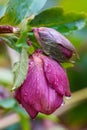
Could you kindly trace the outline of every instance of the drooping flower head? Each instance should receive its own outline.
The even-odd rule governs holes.
[[[41,27],[39,28],[33,28],[33,31],[38,42],[42,48],[44,52],[48,55],[49,55],[55,59],[60,62],[64,62],[69,60],[75,52],[75,55],[76,53],[77,55],[76,50],[69,40],[62,35],[62,34],[55,30],[51,28]]]
[[[24,107],[31,117],[31,118],[35,118],[38,113],[40,112],[45,114],[49,114],[53,113],[56,109],[60,107],[63,102],[63,97],[66,96],[70,97],[71,93],[70,92],[69,84],[66,72],[65,71],[59,63],[49,57],[48,57],[44,55],[40,52],[36,52],[31,56],[30,56],[29,60],[29,64],[27,76],[24,82],[21,86],[21,87],[16,90],[15,93],[15,97],[18,101]]]

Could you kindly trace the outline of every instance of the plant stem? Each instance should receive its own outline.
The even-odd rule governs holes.
[[[11,26],[0,26],[0,34],[5,33],[18,33],[19,32],[19,28]]]

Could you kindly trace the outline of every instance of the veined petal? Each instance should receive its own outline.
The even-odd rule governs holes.
[[[60,62],[64,62],[69,61],[69,60],[72,56],[74,52],[76,55],[77,57],[78,55],[75,48],[68,39],[59,32],[51,28],[41,27],[39,28],[33,28],[33,31],[38,42],[42,48],[43,52],[48,55],[49,55],[53,58]]]
[[[21,87],[20,87],[15,91],[14,95],[15,99],[21,104]]]
[[[17,89],[15,93],[15,97],[18,101],[18,102],[22,104],[23,108],[24,107],[31,117],[31,118],[35,118],[39,112],[41,112],[45,114],[50,114],[54,112],[58,107],[60,107],[63,102],[63,96],[70,96],[71,93],[70,92],[68,79],[65,71],[61,66],[61,65],[49,57],[48,57],[44,55],[40,52],[36,51],[30,58],[29,61],[29,66],[27,76],[24,82],[21,86],[21,87]]]
[[[48,90],[49,88],[48,93],[48,108],[45,108],[44,111],[40,111],[46,114],[50,114],[54,112],[56,109],[60,107],[63,102],[63,96],[62,95],[57,93],[58,92],[54,91],[56,90],[51,87],[50,86],[51,85],[48,85],[49,87]]]
[[[44,65],[44,69],[46,77],[48,81],[49,84],[50,82],[50,86],[56,90],[56,91],[62,95],[70,96],[71,95],[70,91],[68,78],[66,72],[65,71],[58,62],[54,61],[54,60],[43,55],[40,57],[42,57]]]
[[[29,70],[27,77],[25,81],[22,86],[21,91],[22,95],[22,99],[23,99],[25,103],[30,104],[32,107],[33,105],[33,108],[39,112],[39,110],[40,112],[43,106],[44,103],[45,107],[47,106],[47,101],[46,103],[48,96],[48,91],[46,85],[45,79],[43,71],[43,68],[42,61],[40,60],[41,59],[35,56],[33,56],[33,61],[30,61]]]
[[[59,32],[51,28],[47,28],[48,31],[50,35],[52,35],[55,40],[56,43],[62,45],[62,46],[75,52],[76,51],[75,48],[68,39]]]
[[[30,108],[33,108],[35,111],[40,112],[47,114],[49,114],[55,111],[61,104],[63,100],[63,96],[62,96],[56,92],[53,88],[49,87],[49,85],[46,78],[45,77],[43,65],[43,63],[40,57],[36,55],[33,55],[33,62],[30,61],[29,71],[26,79],[22,86],[21,90],[22,96],[22,102],[23,100],[25,104],[29,104],[29,106],[33,106]]]
[[[22,105],[26,110],[32,119],[33,119],[37,116],[38,112],[39,111],[37,111],[32,107],[34,106],[29,105],[31,104],[25,103],[26,102],[22,100]]]

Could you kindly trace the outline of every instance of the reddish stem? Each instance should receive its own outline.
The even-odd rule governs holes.
[[[0,26],[0,33],[14,33],[18,31],[19,29],[12,26]]]
[[[28,37],[27,39],[27,44],[30,46],[32,46],[32,43]]]

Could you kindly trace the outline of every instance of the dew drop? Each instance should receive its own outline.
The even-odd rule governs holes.
[[[75,64],[75,61],[69,61],[73,64]]]
[[[45,63],[45,66],[48,67],[48,65],[49,64]]]
[[[55,86],[57,83],[58,82],[54,82]]]
[[[58,82],[58,79],[55,80]]]
[[[27,96],[27,93],[25,91],[24,95]]]
[[[37,91],[37,94],[39,94],[39,91]]]
[[[51,69],[48,69],[48,72],[51,72]]]
[[[68,100],[70,100],[72,98],[68,96],[64,97]]]
[[[56,85],[58,85],[58,82],[53,83]]]
[[[28,64],[32,65],[34,63],[32,61]]]
[[[39,78],[37,78],[37,81],[39,81]]]
[[[62,106],[64,106],[65,102],[63,101],[61,105]]]

